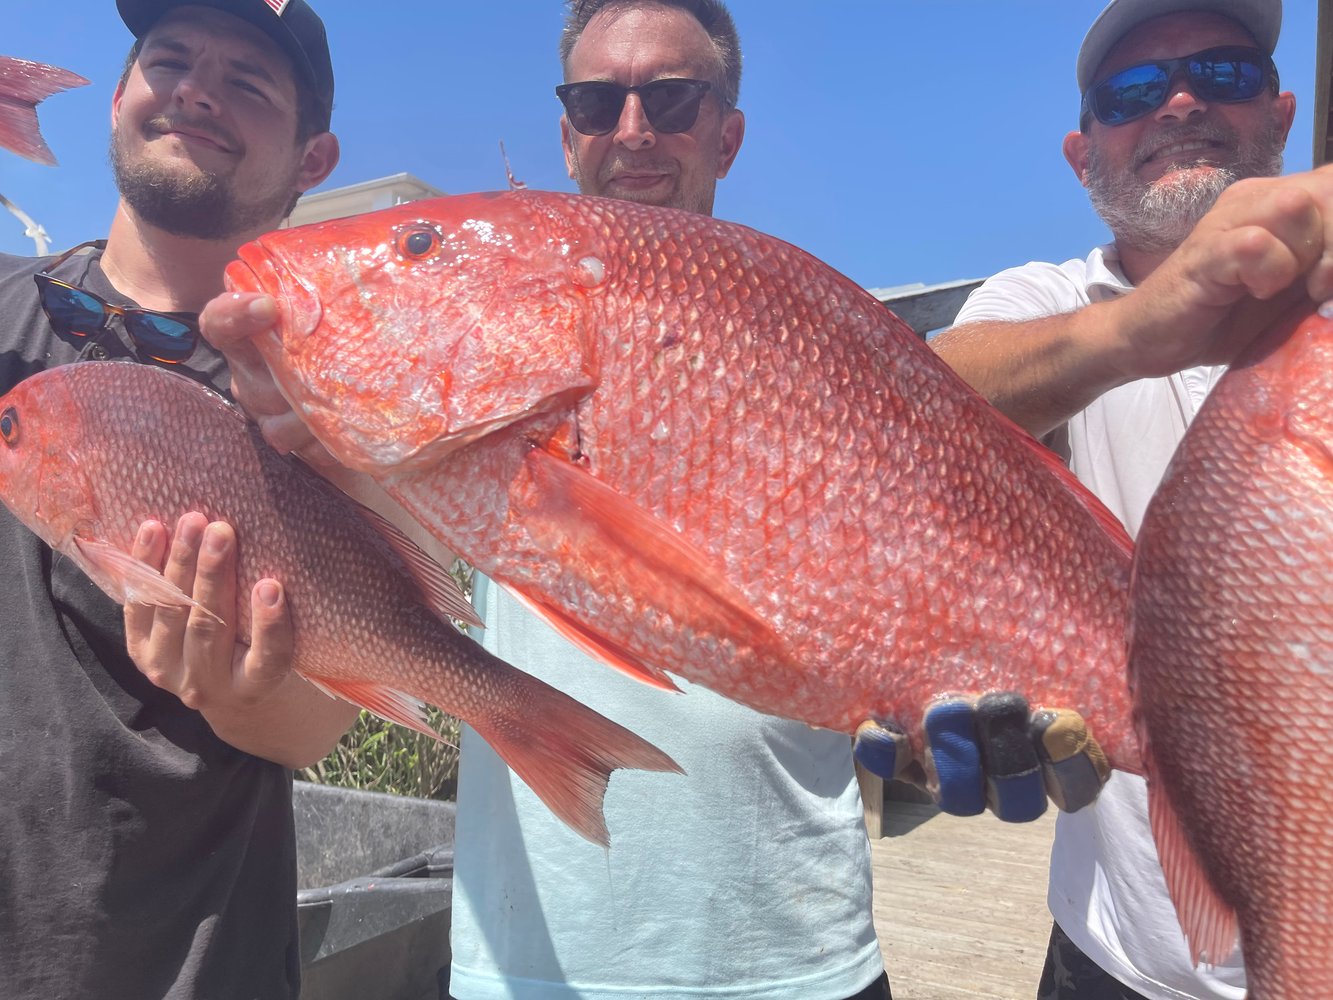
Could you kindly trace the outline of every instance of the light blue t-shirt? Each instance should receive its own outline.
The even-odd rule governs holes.
[[[547,1000],[576,997],[657,1000],[710,996],[741,1000],[840,1000],[865,988],[884,968],[872,921],[870,856],[847,735],[765,716],[682,680],[680,694],[654,689],[586,657],[496,585],[478,576],[473,601],[486,624],[485,647],[632,730],[675,758],[687,775],[618,770],[611,779],[604,805],[612,843],[608,851],[580,838],[553,815],[471,729],[465,728],[459,777],[453,915],[451,993],[460,1000]]]

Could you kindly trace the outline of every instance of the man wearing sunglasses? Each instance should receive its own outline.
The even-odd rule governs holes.
[[[248,597],[254,621],[252,644],[235,662],[233,626],[215,629],[197,612],[118,606],[0,507],[0,577],[7,587],[0,627],[0,781],[8,802],[0,814],[0,997],[296,997],[300,967],[295,915],[295,854],[289,769],[321,758],[355,717],[355,709],[324,696],[289,671],[291,632],[279,581],[262,581]],[[112,102],[111,158],[120,197],[107,237],[48,260],[0,257],[0,391],[44,367],[109,357],[164,365],[223,391],[229,382],[222,356],[197,338],[196,312],[223,288],[223,269],[242,243],[279,225],[302,191],[320,182],[336,164],[339,144],[329,130],[334,83],[323,24],[303,0],[282,4],[259,0],[119,0],[118,11],[136,39]],[[194,513],[173,525],[145,524],[136,552],[228,623],[236,620],[235,540],[229,527]]]
[[[968,299],[952,330],[933,341],[938,352],[992,401],[1035,435],[1048,435],[1074,471],[1133,532],[1184,430],[1228,361],[1275,316],[1304,295],[1318,301],[1333,295],[1333,175],[1327,170],[1279,178],[1284,143],[1295,113],[1294,96],[1281,90],[1272,57],[1281,23],[1281,0],[1113,0],[1094,22],[1079,51],[1080,129],[1065,136],[1064,154],[1115,238],[1083,260],[1030,264],[995,275]],[[1168,895],[1148,822],[1145,785],[1138,777],[1121,774],[1108,783],[1094,807],[1058,817],[1048,897],[1055,922],[1038,1000],[1176,1000],[1187,997],[1239,1000],[1245,993],[1240,954],[1227,955],[1216,967],[1193,969]]]
[[[451,993],[458,1000],[504,996],[579,997],[592,987],[604,1000],[710,996],[812,1000],[883,999],[890,995],[872,919],[869,849],[847,736],[761,715],[702,688],[682,683],[685,694],[662,693],[592,662],[500,589],[482,580],[475,596],[488,648],[630,727],[675,757],[689,777],[669,787],[619,772],[609,788],[605,809],[614,844],[609,855],[564,830],[473,731],[465,729],[460,764]],[[581,192],[712,215],[716,182],[728,173],[743,139],[744,119],[736,104],[740,80],[740,44],[729,13],[717,0],[595,0],[571,4],[560,47],[565,82],[555,90],[565,112],[559,123],[567,167]]]

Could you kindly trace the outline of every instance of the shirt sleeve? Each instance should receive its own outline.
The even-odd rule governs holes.
[[[981,321],[1018,321],[1035,319],[1071,311],[1088,303],[1082,276],[1071,272],[1082,268],[1084,262],[1079,260],[1060,265],[1042,262],[1033,262],[1000,272],[988,279],[971,293],[955,318],[954,326]]]

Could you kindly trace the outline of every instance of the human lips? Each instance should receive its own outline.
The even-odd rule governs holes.
[[[629,171],[615,174],[608,179],[608,184],[626,188],[647,188],[669,179],[669,175],[663,171]]]
[[[1139,146],[1137,160],[1139,166],[1166,164],[1183,161],[1192,162],[1215,161],[1231,153],[1236,148],[1235,137],[1224,130],[1195,128],[1187,132],[1171,132],[1149,138]]]
[[[1152,162],[1178,158],[1184,156],[1191,156],[1198,153],[1210,152],[1222,148],[1218,143],[1201,140],[1188,141],[1171,143],[1156,150],[1149,155],[1144,162]]]
[[[202,144],[225,153],[235,153],[236,145],[231,139],[215,127],[173,122],[166,119],[157,119],[150,123],[152,130],[164,136],[175,136],[183,139],[192,144]]]

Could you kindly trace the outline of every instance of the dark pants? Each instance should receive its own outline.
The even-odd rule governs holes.
[[[864,989],[851,997],[846,1000],[892,1000],[892,995],[886,972],[880,974],[880,976]]]
[[[1143,996],[1123,984],[1099,967],[1080,950],[1057,925],[1053,925],[1047,956],[1037,995],[1037,1000],[1147,1000]]]

